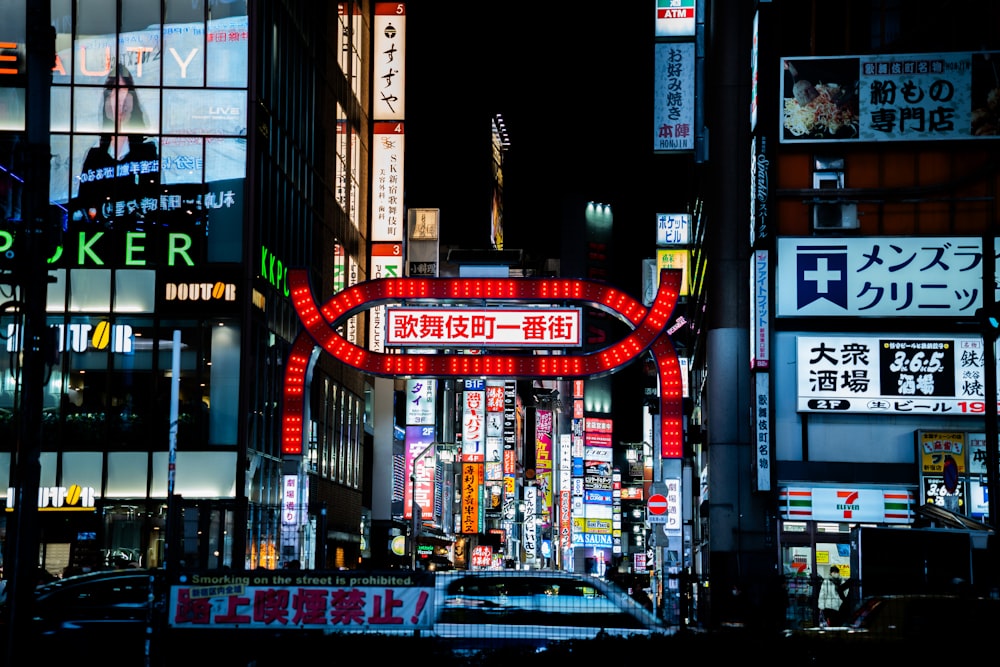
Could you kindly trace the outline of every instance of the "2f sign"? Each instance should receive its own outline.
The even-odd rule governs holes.
[[[690,215],[685,213],[679,213],[677,214],[657,214],[656,244],[659,246],[678,245],[685,245],[690,243]]]

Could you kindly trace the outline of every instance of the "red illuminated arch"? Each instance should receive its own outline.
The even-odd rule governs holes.
[[[286,367],[282,451],[286,454],[302,454],[304,376],[315,344],[341,362],[374,376],[548,378],[561,379],[604,376],[621,369],[653,346],[661,380],[660,411],[662,428],[661,455],[680,456],[680,438],[668,447],[665,435],[681,432],[671,415],[681,412],[680,367],[665,327],[679,295],[681,271],[663,269],[657,296],[649,310],[629,296],[606,284],[576,279],[483,279],[404,278],[372,280],[344,289],[320,308],[315,301],[305,269],[293,269],[288,272],[291,299],[305,330],[296,338]],[[480,355],[442,354],[389,354],[364,350],[337,333],[336,327],[355,314],[387,302],[396,302],[406,299],[456,301],[582,302],[611,313],[635,328],[623,340],[596,351],[581,354],[545,356],[497,354]]]

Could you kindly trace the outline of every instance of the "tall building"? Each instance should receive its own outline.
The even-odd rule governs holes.
[[[714,99],[705,115],[713,143],[701,190],[705,204],[705,335],[692,362],[695,412],[701,416],[698,432],[688,434],[699,479],[690,490],[694,504],[694,581],[711,581],[711,588],[691,586],[703,622],[776,622],[792,626],[816,622],[810,593],[832,564],[858,584],[852,530],[862,525],[897,527],[995,525],[986,491],[996,472],[996,439],[994,342],[975,313],[996,303],[997,150],[997,7],[989,2],[963,2],[940,14],[923,2],[802,3],[777,1],[710,7],[715,22],[706,44],[706,83]],[[978,572],[977,587],[996,585],[989,572]],[[951,580],[931,578],[920,585],[940,588]],[[740,618],[749,606],[769,612]]]
[[[324,355],[309,363],[307,440],[301,452],[291,456],[280,449],[284,370],[300,325],[288,297],[287,272],[305,266],[321,300],[368,275],[372,3],[55,1],[52,6],[55,46],[51,91],[49,200],[60,230],[53,231],[45,316],[52,344],[46,356],[38,523],[43,567],[54,574],[115,564],[163,565],[166,542],[188,567],[274,568],[296,559],[309,566],[357,566],[364,547],[365,448],[371,446],[370,385],[361,374]],[[37,121],[26,108],[26,1],[5,1],[4,69],[0,75],[0,136],[4,243],[17,248],[21,198],[34,184],[24,179],[21,149],[26,125]],[[0,358],[1,476],[17,488],[19,455],[15,427],[23,386],[21,362],[24,305],[12,289],[0,319],[7,353]],[[362,315],[342,326],[345,337],[357,341],[366,324]],[[168,539],[168,500],[179,510]],[[12,273],[18,260],[9,252],[0,268]],[[8,511],[15,494],[5,493]]]

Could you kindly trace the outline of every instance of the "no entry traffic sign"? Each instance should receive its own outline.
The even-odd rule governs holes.
[[[649,497],[647,505],[649,513],[657,516],[666,514],[668,507],[667,500],[665,496],[661,494],[653,494]]]

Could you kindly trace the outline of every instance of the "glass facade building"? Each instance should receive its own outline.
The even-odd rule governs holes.
[[[162,566],[168,496],[177,498],[179,555],[190,567],[279,567],[293,558],[317,567],[356,565],[361,553],[362,461],[366,432],[364,379],[332,359],[313,359],[306,457],[281,457],[279,438],[283,367],[298,326],[283,277],[290,266],[308,267],[324,298],[364,276],[367,142],[369,11],[363,2],[305,8],[297,3],[201,0],[55,0],[51,3],[56,49],[51,84],[49,201],[55,224],[45,318],[52,341],[44,385],[39,524],[43,566],[53,574],[112,565]],[[0,10],[6,21],[0,89],[0,242],[14,246],[26,183],[21,162],[27,96],[25,0],[2,0]],[[0,357],[0,475],[11,480],[20,397],[23,312],[16,285],[5,285],[0,323],[5,354]],[[16,259],[2,258],[0,271],[13,272]]]

